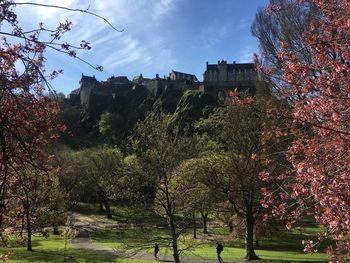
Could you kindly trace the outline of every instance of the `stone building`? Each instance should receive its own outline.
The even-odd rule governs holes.
[[[229,92],[233,90],[237,90],[240,92],[247,92],[254,95],[255,91],[256,81],[258,80],[258,76],[255,70],[253,63],[236,63],[235,61],[231,64],[224,60],[221,60],[216,64],[212,64],[206,63],[206,69],[203,75],[203,80],[202,84],[198,89],[204,93],[209,94],[216,98],[222,98],[223,102],[228,96]]]
[[[91,77],[92,76],[87,76],[83,74],[82,73],[81,81],[80,79],[79,83],[81,86],[90,87],[92,88],[93,87],[97,84],[98,84],[100,83],[96,80],[95,76]]]
[[[235,61],[231,64],[227,63],[227,61],[223,60],[215,64],[210,64],[206,63],[206,70],[203,75],[203,82],[216,82],[239,81],[256,81],[256,73],[254,69],[254,63],[235,63]]]
[[[169,72],[169,76],[170,80],[187,80],[195,82],[198,81],[198,80],[195,75],[179,72],[172,70],[170,74]]]
[[[89,116],[96,116],[107,109],[118,107],[120,98],[129,98],[130,94],[143,93],[152,98],[157,99],[164,93],[173,95],[179,97],[185,90],[198,90],[224,102],[230,91],[235,90],[247,92],[251,94],[255,93],[256,82],[259,78],[254,68],[254,63],[235,63],[229,64],[223,60],[215,64],[210,64],[206,63],[206,69],[203,75],[203,82],[198,81],[195,75],[180,72],[172,70],[168,78],[162,78],[157,74],[153,79],[144,78],[142,74],[136,77],[131,81],[125,76],[113,76],[104,81],[97,81],[95,77],[82,75],[80,82],[80,88],[73,91],[70,95],[70,100],[72,104],[79,105],[87,112]]]
[[[144,78],[142,74],[141,74],[138,76],[133,77],[132,82],[139,84],[141,84],[144,80]]]

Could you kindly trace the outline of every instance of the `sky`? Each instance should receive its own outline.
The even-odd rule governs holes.
[[[48,71],[55,69],[63,69],[64,73],[51,83],[54,89],[67,95],[73,90],[79,88],[79,81],[82,75],[95,76],[97,80],[103,81],[112,76],[126,76],[130,79],[142,73],[144,77],[154,78],[157,73],[160,77],[167,76],[173,70],[193,74],[201,81],[207,60],[211,65],[223,59],[230,63],[234,61],[238,63],[251,62],[253,53],[259,51],[257,40],[250,34],[250,27],[258,9],[267,5],[268,0],[118,0],[34,0],[38,3],[58,5],[74,8],[86,9],[102,16],[123,32],[116,32],[103,21],[93,16],[79,12],[64,11],[59,9],[28,6],[17,6],[16,10],[20,21],[24,28],[32,28],[40,22],[49,27],[57,26],[58,22],[67,20],[72,21],[73,27],[62,40],[74,44],[79,44],[82,39],[91,43],[92,49],[88,51],[79,51],[78,56],[94,65],[102,65],[105,71],[99,72],[78,60],[50,50],[46,51],[47,62],[46,66]]]

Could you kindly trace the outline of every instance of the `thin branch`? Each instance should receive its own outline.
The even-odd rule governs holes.
[[[118,29],[111,24],[107,19],[102,16],[90,11],[89,10],[90,6],[87,7],[89,8],[84,9],[74,8],[70,8],[62,6],[47,4],[36,3],[30,2],[16,2],[12,3],[7,3],[10,5],[30,5],[42,7],[55,8],[69,11],[74,12],[80,12],[88,14],[96,17],[102,20],[108,24],[112,29],[118,32],[122,32],[125,30],[123,29]]]

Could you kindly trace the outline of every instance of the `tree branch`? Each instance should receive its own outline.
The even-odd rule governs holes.
[[[44,4],[31,2],[15,2],[13,3],[7,3],[10,5],[30,5],[42,7],[51,8],[55,8],[69,11],[74,12],[80,12],[88,14],[96,17],[102,20],[108,24],[112,29],[118,32],[122,32],[125,30],[123,29],[117,29],[116,26],[115,28],[111,22],[102,16],[90,11],[89,10],[90,6],[89,6],[85,9],[74,8],[70,8],[62,6],[48,4]]]

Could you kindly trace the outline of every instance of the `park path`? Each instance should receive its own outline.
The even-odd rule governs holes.
[[[149,253],[141,253],[141,252],[130,254],[107,247],[102,247],[95,244],[91,242],[90,236],[90,232],[95,230],[108,229],[110,226],[110,224],[104,224],[102,219],[94,218],[76,213],[71,213],[71,217],[75,227],[78,229],[79,233],[72,241],[73,246],[78,249],[87,250],[99,254],[112,257],[121,257],[135,259],[139,259],[150,260],[150,262],[156,262],[153,255]],[[197,257],[186,256],[181,259],[181,263],[216,263],[218,260],[208,259]],[[159,262],[173,262],[173,259],[171,255],[164,255],[158,254],[159,258]],[[250,262],[245,260],[225,261],[225,263],[237,263]],[[258,263],[260,261],[254,261],[254,263]]]

